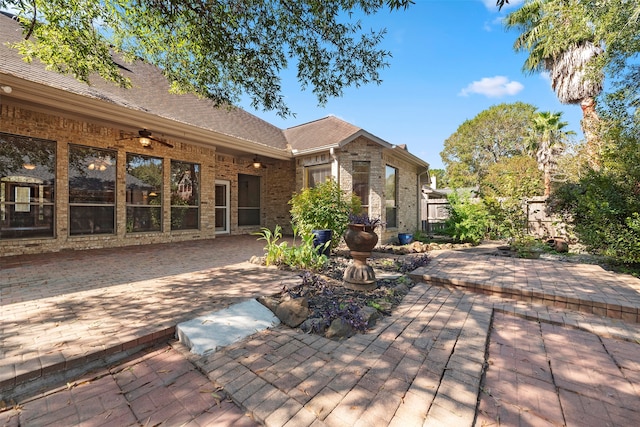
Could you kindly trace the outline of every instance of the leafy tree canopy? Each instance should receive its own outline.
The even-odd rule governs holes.
[[[488,167],[487,173],[482,180],[480,189],[483,197],[492,197],[496,198],[505,197],[511,197],[518,200],[535,196],[541,196],[544,190],[543,181],[543,174],[539,169],[536,161],[533,157],[525,155],[517,155],[512,157],[502,159],[498,162],[493,164]]]
[[[536,109],[534,105],[519,102],[509,104],[505,103],[493,106],[479,113],[475,118],[465,121],[445,142],[441,157],[445,165],[449,185],[455,188],[475,186],[480,184],[482,179],[486,174],[490,165],[498,163],[501,159],[528,153],[528,134]]]
[[[346,87],[381,82],[379,71],[388,65],[389,52],[378,48],[386,30],[363,30],[361,22],[353,19],[353,12],[360,11],[367,16],[387,7],[392,11],[408,7],[414,0],[221,0],[209,1],[153,0],[0,0],[0,9],[16,11],[24,28],[24,40],[15,45],[26,60],[38,59],[55,71],[74,75],[79,80],[88,82],[91,75],[96,73],[107,80],[123,86],[129,83],[120,73],[111,56],[112,49],[121,53],[129,60],[140,58],[159,67],[170,81],[175,92],[190,92],[214,100],[220,105],[237,103],[243,93],[251,98],[252,107],[276,111],[282,116],[292,115],[282,94],[279,72],[293,64],[297,67],[297,77],[302,89],[310,88],[322,106],[331,97],[341,96]]]

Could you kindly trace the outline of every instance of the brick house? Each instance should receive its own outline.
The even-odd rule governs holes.
[[[380,241],[392,240],[400,232],[411,232],[419,227],[421,187],[428,179],[428,164],[401,147],[394,146],[359,128],[332,116],[286,130],[282,130],[239,108],[216,108],[211,101],[188,94],[169,94],[169,84],[156,67],[142,62],[120,63],[123,74],[130,79],[132,86],[126,90],[96,78],[88,86],[71,77],[48,71],[40,62],[27,63],[3,43],[20,38],[18,24],[0,13],[0,223],[0,256],[74,249],[85,249],[215,238],[219,234],[245,234],[278,224],[289,229],[289,200],[294,192],[332,175],[345,191],[354,191],[362,197],[370,215],[379,216],[388,223]]]

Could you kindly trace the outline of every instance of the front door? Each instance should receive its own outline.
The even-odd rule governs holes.
[[[230,225],[230,182],[223,180],[215,180],[215,226],[216,234],[224,234],[230,232],[229,223]]]

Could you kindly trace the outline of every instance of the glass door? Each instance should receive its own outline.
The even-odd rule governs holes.
[[[215,226],[216,234],[224,234],[230,232],[229,223],[230,225],[230,182],[222,180],[215,180]]]

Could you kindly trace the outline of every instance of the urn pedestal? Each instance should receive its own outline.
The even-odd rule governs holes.
[[[376,288],[376,281],[375,274],[371,266],[367,265],[366,259],[371,256],[371,252],[378,242],[378,235],[373,231],[373,227],[368,227],[361,224],[349,224],[348,228],[344,235],[345,241],[350,250],[350,253],[353,259],[353,263],[347,267],[343,276],[344,286],[350,289],[359,290],[371,290]]]

